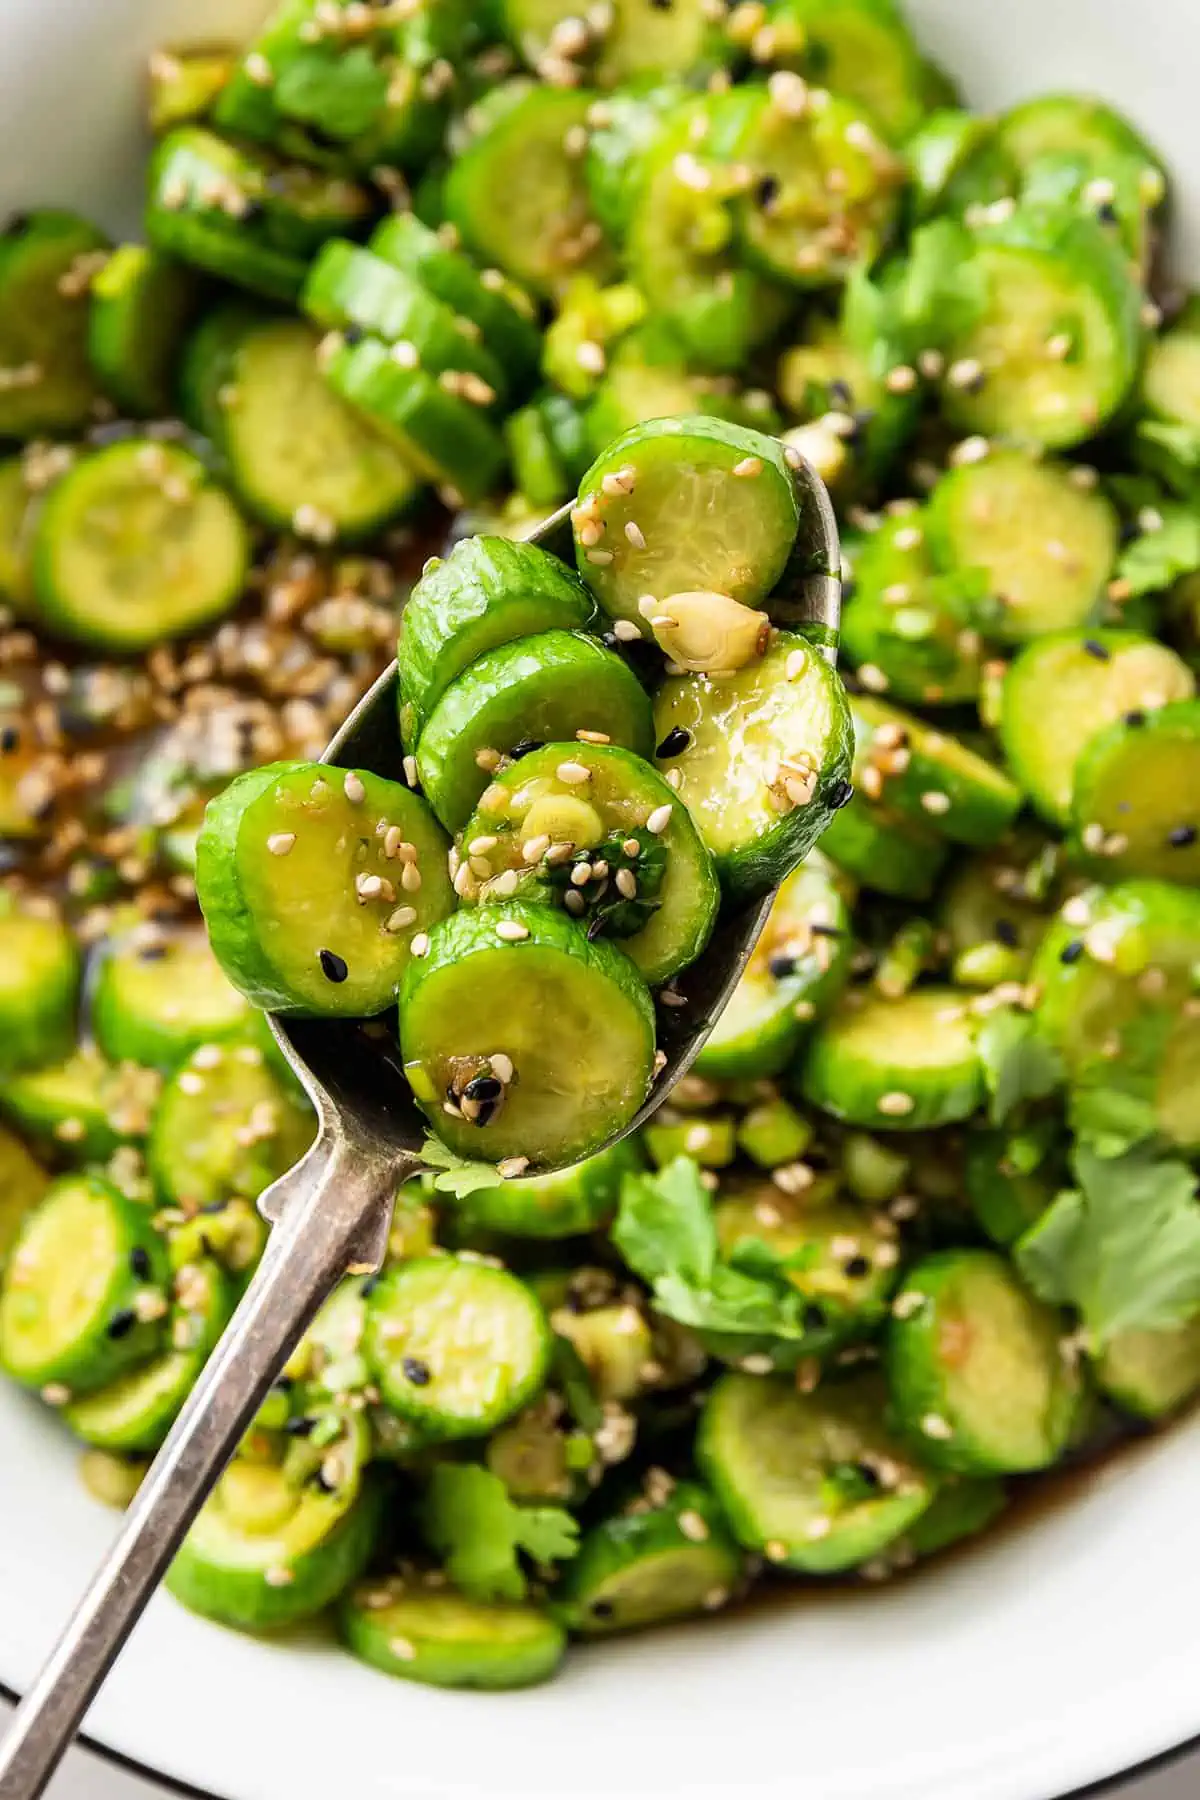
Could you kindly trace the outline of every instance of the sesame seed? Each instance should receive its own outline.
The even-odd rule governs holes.
[[[767,83],[768,91],[772,105],[787,118],[801,118],[807,110],[812,97],[808,85],[801,76],[791,71],[781,70],[772,74]]]
[[[923,793],[920,798],[920,802],[924,810],[934,815],[940,816],[948,813],[951,808],[952,802],[947,794],[938,790],[930,790]]]
[[[646,549],[646,538],[639,525],[635,521],[629,520],[624,527],[624,534],[629,543],[636,549],[641,551]]]
[[[267,840],[267,848],[270,854],[279,857],[286,856],[292,849],[296,841],[296,834],[291,832],[271,834]]]
[[[520,1177],[529,1166],[529,1157],[519,1155],[502,1159],[497,1165],[498,1173],[505,1179],[514,1179]]]
[[[878,1111],[884,1115],[899,1117],[910,1114],[915,1108],[915,1099],[909,1094],[898,1090],[886,1093],[881,1096],[877,1104]]]
[[[928,1413],[920,1420],[920,1428],[924,1435],[931,1438],[944,1441],[951,1439],[954,1435],[953,1426],[943,1417],[935,1413]]]
[[[414,893],[420,890],[422,883],[422,878],[416,863],[406,862],[402,868],[400,880],[401,887],[408,893]]]
[[[885,386],[890,393],[898,395],[911,393],[916,387],[918,378],[916,370],[908,364],[900,364],[890,370],[885,380]]]
[[[764,1554],[767,1560],[773,1563],[783,1563],[788,1560],[789,1552],[786,1543],[779,1540],[769,1540],[764,1547]]]
[[[366,794],[365,786],[356,772],[348,770],[344,779],[344,792],[347,799],[352,804],[360,804],[365,800]]]
[[[764,466],[762,459],[755,456],[751,456],[742,459],[734,467],[732,472],[735,477],[742,478],[755,478],[762,474]]]
[[[607,366],[607,358],[604,348],[600,343],[590,340],[585,340],[576,349],[576,362],[584,372],[598,376],[604,374]]]
[[[575,734],[577,740],[581,742],[598,745],[609,745],[612,741],[608,733],[580,728]]]
[[[627,467],[617,471],[612,471],[604,475],[600,483],[602,493],[611,498],[627,496],[633,493],[636,483],[635,471]]]
[[[416,345],[407,340],[399,340],[390,347],[388,354],[391,360],[399,366],[407,370],[414,370],[420,366],[420,355]]]
[[[654,835],[660,835],[666,832],[670,824],[674,809],[672,803],[664,803],[652,811],[646,821],[646,829]]]
[[[283,1588],[292,1585],[295,1579],[294,1572],[285,1566],[280,1565],[270,1567],[265,1570],[263,1579],[267,1585],[273,1588]]]
[[[154,1289],[143,1289],[135,1297],[133,1308],[137,1320],[143,1323],[152,1323],[164,1317],[168,1310],[168,1302],[162,1293]]]
[[[1176,849],[1181,849],[1193,846],[1197,839],[1197,827],[1192,824],[1183,824],[1174,828],[1169,832],[1167,840],[1169,847]]]
[[[272,66],[266,57],[260,52],[254,51],[245,56],[242,67],[247,77],[254,85],[266,87],[272,85],[275,78]]]
[[[489,1060],[493,1074],[506,1086],[514,1080],[515,1067],[510,1057],[506,1053],[498,1052],[492,1054]]]
[[[462,863],[456,872],[452,883],[454,891],[460,898],[466,898],[473,892],[475,885],[475,877],[468,863]]]
[[[707,1523],[699,1512],[693,1509],[687,1509],[679,1514],[677,1522],[681,1533],[692,1542],[706,1542],[711,1534]]]
[[[410,1640],[401,1636],[395,1636],[388,1639],[388,1651],[400,1661],[410,1662],[416,1659],[418,1653],[416,1648]]]
[[[575,865],[571,872],[570,879],[573,886],[581,888],[589,883],[593,878],[593,870],[590,863],[586,860]]]
[[[44,1403],[57,1409],[66,1406],[71,1400],[71,1390],[62,1383],[51,1382],[44,1385],[40,1391],[40,1396]]]
[[[591,771],[584,765],[578,762],[568,760],[559,764],[556,769],[556,777],[566,785],[578,785],[588,782],[591,778]]]
[[[873,663],[865,663],[859,666],[857,673],[860,684],[870,692],[886,692],[889,686],[889,680],[883,670]]]
[[[430,939],[427,933],[422,932],[415,935],[411,941],[410,948],[410,953],[413,957],[422,958],[427,955],[430,945]]]
[[[566,891],[563,896],[563,903],[569,913],[576,917],[582,916],[586,909],[586,902],[582,893],[573,888]]]
[[[632,620],[618,619],[612,625],[613,634],[619,641],[630,642],[640,639],[643,634]]]
[[[495,927],[496,935],[505,942],[518,942],[526,939],[530,936],[528,927],[518,921],[505,919],[498,922]]]
[[[1163,314],[1161,308],[1152,301],[1147,300],[1143,305],[1141,311],[1141,322],[1147,329],[1157,330],[1163,321]]]
[[[615,880],[617,889],[625,899],[632,899],[636,897],[638,890],[637,880],[632,871],[625,869],[619,869],[616,873]]]
[[[985,436],[975,435],[964,439],[954,446],[948,459],[952,465],[958,467],[971,465],[985,460],[990,453],[990,442]]]
[[[384,929],[389,933],[395,933],[403,930],[415,923],[418,915],[416,909],[411,906],[401,906],[391,913],[385,923]]]
[[[912,1317],[923,1308],[926,1302],[926,1296],[918,1290],[910,1289],[899,1295],[891,1308],[893,1316],[903,1321]]]
[[[418,785],[418,770],[416,758],[411,754],[405,756],[403,760],[403,769],[405,780],[408,786],[415,789]]]
[[[321,949],[318,953],[318,959],[323,973],[330,982],[337,984],[344,983],[348,977],[348,967],[344,959],[329,949]]]
[[[614,560],[614,553],[608,550],[588,549],[586,553],[586,561],[595,566],[609,566]]]

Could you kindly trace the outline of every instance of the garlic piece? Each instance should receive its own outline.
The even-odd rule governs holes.
[[[771,630],[769,616],[716,591],[691,591],[673,595],[659,603],[651,628],[656,640],[668,658],[684,672],[737,671],[764,654]]]

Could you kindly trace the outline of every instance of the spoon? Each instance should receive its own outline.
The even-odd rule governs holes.
[[[90,1705],[213,1486],[302,1335],[344,1274],[375,1271],[384,1259],[397,1188],[422,1169],[427,1127],[402,1074],[399,1058],[352,1020],[269,1018],[278,1045],[313,1103],[319,1125],[315,1142],[300,1162],[261,1195],[258,1208],[275,1227],[247,1292],[127,1511],[114,1543],[52,1653],[19,1706],[0,1748],[0,1800],[34,1800],[43,1793]],[[695,1058],[747,965],[774,898],[772,893],[724,916],[702,958],[672,983],[677,1002],[658,1011],[658,1042],[667,1059],[650,1096],[634,1119],[610,1141],[626,1136],[650,1119]],[[833,660],[840,612],[839,547],[832,505],[820,479],[805,462],[795,471],[801,494],[801,526],[788,584],[790,620]],[[328,747],[323,761],[402,779],[394,663],[367,693]],[[547,519],[530,540],[574,563],[569,505]]]

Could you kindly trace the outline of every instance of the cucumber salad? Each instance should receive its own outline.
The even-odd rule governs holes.
[[[285,0],[245,45],[161,50],[150,64],[144,241],[117,243],[54,196],[0,233],[0,1368],[60,1416],[94,1496],[123,1506],[168,1432],[263,1253],[257,1196],[307,1150],[316,1125],[258,1010],[362,1021],[393,1045],[430,1127],[428,1171],[398,1193],[385,1267],[339,1286],[276,1384],[168,1575],[177,1600],[229,1628],[272,1633],[322,1616],[350,1653],[388,1675],[451,1687],[513,1688],[551,1676],[570,1642],[735,1608],[753,1588],[890,1578],[990,1527],[1031,1488],[1180,1413],[1200,1384],[1200,306],[1163,273],[1171,175],[1139,127],[1095,95],[1039,95],[993,117],[970,112],[890,0]],[[667,1021],[720,916],[778,887],[765,931],[695,1066],[641,1130],[621,1136],[655,1089]],[[842,535],[840,680],[796,595],[814,567],[802,464],[831,489]],[[334,768],[322,750],[396,654],[395,741],[374,767]],[[562,508],[565,555],[531,539]]]

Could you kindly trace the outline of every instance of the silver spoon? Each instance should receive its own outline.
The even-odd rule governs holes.
[[[196,1515],[297,1343],[339,1280],[348,1273],[373,1271],[384,1261],[394,1195],[401,1184],[420,1170],[427,1129],[397,1064],[353,1022],[270,1018],[273,1035],[315,1107],[319,1134],[304,1158],[260,1197],[260,1210],[274,1226],[264,1256],[239,1308],[144,1480],[109,1553],[48,1660],[20,1704],[0,1748],[0,1800],[34,1800],[41,1795]],[[649,1119],[691,1064],[741,976],[770,910],[770,894],[724,917],[702,959],[672,984],[682,1002],[659,1011],[659,1044],[668,1059],[650,1097],[620,1138]],[[789,593],[791,618],[833,657],[840,612],[839,550],[836,522],[826,489],[806,463],[796,470],[804,504]],[[394,664],[370,690],[332,741],[323,760],[400,777]],[[531,540],[573,562],[570,508],[563,508],[540,528]]]

